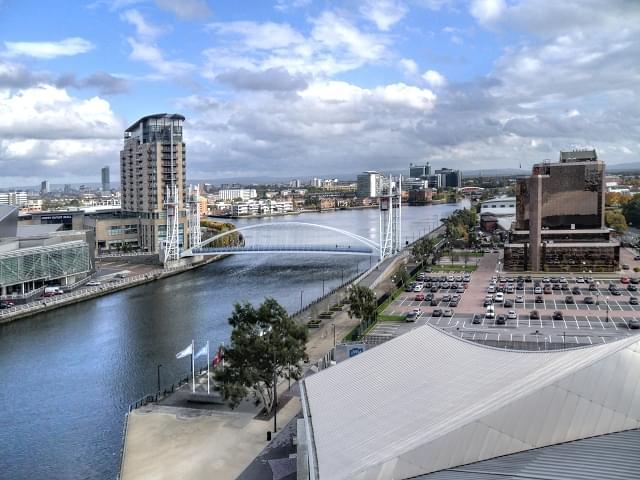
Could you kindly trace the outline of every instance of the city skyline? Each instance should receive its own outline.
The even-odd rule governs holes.
[[[316,2],[305,0],[254,2],[241,12],[233,2],[193,0],[173,4],[165,1],[101,0],[90,3],[70,2],[64,12],[49,4],[37,5],[40,15],[33,17],[35,2],[0,2],[0,163],[3,169],[2,187],[37,184],[46,178],[53,184],[99,182],[98,171],[105,165],[117,177],[122,131],[139,117],[166,111],[185,114],[185,139],[190,144],[188,178],[270,177],[283,171],[291,178],[372,170],[403,171],[409,163],[424,163],[468,170],[525,167],[573,147],[594,146],[609,165],[640,161],[633,135],[640,117],[637,87],[640,7],[635,2],[567,1],[560,5],[541,0],[504,1],[500,0],[386,0],[354,2]]]

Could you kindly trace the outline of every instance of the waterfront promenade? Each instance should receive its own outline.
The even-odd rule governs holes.
[[[186,403],[171,400],[138,408],[129,414],[126,426],[121,472],[121,480],[169,479],[183,477],[198,479],[235,479],[258,480],[267,471],[280,468],[285,472],[292,466],[286,463],[264,467],[269,462],[255,459],[265,450],[274,445],[289,449],[292,424],[286,430],[282,428],[299,416],[301,405],[295,384],[289,392],[288,382],[284,380],[279,383],[279,396],[287,400],[278,410],[278,435],[269,444],[266,433],[273,430],[273,420],[258,418],[259,408],[246,400],[235,412],[221,405],[214,406],[190,404],[188,409],[183,407]],[[359,324],[359,319],[349,317],[345,308],[331,319],[323,320],[319,328],[310,330],[307,351],[309,360],[306,370],[326,356],[334,345],[334,335],[338,343]],[[353,282],[374,289],[378,297],[392,287],[390,278],[399,266],[408,262],[411,248],[405,248],[402,252],[372,267]],[[307,322],[318,309],[325,310],[346,295],[346,285],[295,315],[299,322]],[[198,378],[198,389],[206,390],[206,374]],[[191,388],[189,383],[181,387],[185,393]],[[173,403],[181,406],[167,406]]]

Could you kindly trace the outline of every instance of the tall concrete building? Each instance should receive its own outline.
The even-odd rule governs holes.
[[[43,180],[41,183],[41,187],[40,191],[41,195],[45,195],[49,193],[50,191],[50,184],[48,180]]]
[[[510,233],[510,242],[505,245],[505,268],[512,270],[553,271],[611,271],[618,268],[619,256],[619,243],[611,238],[609,229],[605,228],[604,216],[605,212],[604,162],[598,160],[595,150],[562,152],[558,163],[540,163],[533,166],[531,176],[519,179],[516,188],[516,220],[514,228]]]
[[[131,218],[138,218],[138,229],[139,247],[144,251],[159,253],[166,238],[167,219],[166,214],[166,203],[173,200],[168,196],[168,190],[175,185],[178,193],[175,202],[177,214],[178,234],[178,245],[182,248],[187,248],[188,228],[188,214],[186,184],[186,147],[183,141],[182,130],[185,117],[181,115],[161,113],[143,117],[124,131],[124,148],[120,153],[122,214]]]
[[[110,173],[109,166],[104,166],[101,170],[101,174],[102,192],[106,192],[110,191]]]

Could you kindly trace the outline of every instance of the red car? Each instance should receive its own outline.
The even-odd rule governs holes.
[[[630,283],[630,278],[625,276],[623,277],[621,277],[620,282],[624,284],[626,284]]]
[[[423,301],[425,300],[425,296],[424,293],[417,293],[415,296],[415,301]]]

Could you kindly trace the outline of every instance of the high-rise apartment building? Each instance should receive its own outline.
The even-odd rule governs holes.
[[[45,195],[49,193],[50,191],[50,184],[48,180],[45,180],[41,182],[41,187],[40,191],[41,195]]]
[[[558,163],[540,163],[533,166],[531,176],[519,179],[516,188],[516,220],[514,228],[510,233],[510,241],[505,246],[505,268],[513,270],[552,271],[578,271],[582,272],[611,271],[618,268],[619,256],[619,242],[612,240],[604,220],[605,209],[604,162],[598,160],[595,150],[561,152]]]
[[[379,196],[382,189],[382,174],[375,171],[367,171],[357,176],[357,197],[362,198],[370,197],[371,198],[375,198]]]
[[[160,252],[167,235],[167,202],[174,203],[177,214],[178,234],[178,245],[182,248],[187,248],[188,228],[188,214],[186,184],[186,147],[183,141],[182,129],[185,117],[181,115],[161,113],[143,117],[124,131],[124,147],[120,154],[122,205],[123,215],[138,219],[140,248],[145,251]],[[174,184],[177,188],[177,198],[172,199],[171,190]]]
[[[104,166],[101,170],[101,174],[102,192],[106,192],[110,191],[110,173],[109,166]]]
[[[23,207],[27,204],[28,198],[26,191],[15,191],[13,192],[0,193],[0,204],[9,205],[14,205],[19,207]]]

